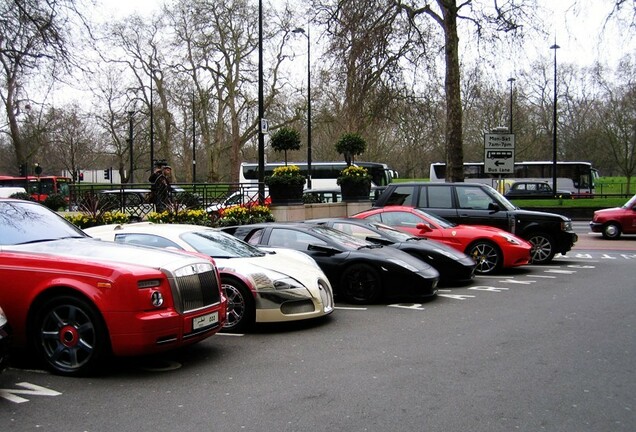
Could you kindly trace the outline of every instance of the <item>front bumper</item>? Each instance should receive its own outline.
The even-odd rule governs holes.
[[[223,302],[185,314],[179,314],[173,309],[135,313],[121,312],[116,312],[105,315],[110,333],[112,352],[118,356],[131,356],[151,354],[169,350],[196,343],[213,335],[220,331],[227,318],[227,303],[225,299]],[[194,328],[194,323],[204,321],[206,325],[198,329]],[[212,323],[210,317],[217,317]]]

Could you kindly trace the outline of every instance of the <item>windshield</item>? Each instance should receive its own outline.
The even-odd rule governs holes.
[[[322,235],[327,236],[334,242],[346,249],[352,250],[353,249],[358,249],[363,247],[376,246],[375,244],[355,237],[339,230],[324,226],[312,226],[312,231]]]
[[[496,201],[495,202],[504,208],[501,209],[504,210],[504,209],[509,211],[517,209],[517,207],[513,204],[511,202],[495,189],[487,185],[486,186],[486,187],[489,193],[494,197]]]
[[[209,229],[203,229],[205,230],[188,232],[181,235],[181,238],[195,249],[196,251],[215,258],[244,258],[261,257],[265,255],[265,252],[241,240],[226,233]]]
[[[379,223],[370,224],[383,233],[388,237],[394,241],[400,242],[410,240],[413,236],[405,232],[396,229],[387,225]]]
[[[88,237],[85,233],[63,218],[56,213],[41,205],[27,201],[12,200],[10,201],[0,201],[0,245],[13,245],[43,241],[49,241],[73,237]]]
[[[418,213],[419,213],[426,218],[430,220],[435,224],[442,228],[451,228],[456,226],[458,225],[434,214],[423,211],[419,209],[413,209]]]
[[[636,206],[636,195],[635,195],[622,207],[627,208],[632,208],[635,204]]]

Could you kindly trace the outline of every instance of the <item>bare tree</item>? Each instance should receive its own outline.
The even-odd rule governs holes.
[[[605,146],[612,154],[615,164],[627,179],[628,187],[627,193],[629,194],[629,184],[636,171],[636,77],[634,73],[634,59],[628,56],[623,59],[617,70],[615,78],[616,82],[612,83],[607,80],[607,74],[599,70],[598,79],[606,92],[604,108],[598,111],[599,123],[603,125]]]
[[[67,107],[50,109],[46,115],[48,119],[48,143],[43,148],[40,154],[43,163],[45,160],[49,167],[54,167],[55,171],[65,170],[72,173],[73,180],[77,181],[76,173],[83,168],[91,167],[94,160],[98,141],[92,119],[82,111],[78,105],[72,105]]]
[[[0,29],[0,80],[2,84],[0,94],[8,121],[9,129],[17,163],[25,163],[28,156],[20,125],[21,118],[24,119],[25,110],[30,104],[25,88],[33,76],[46,70],[55,77],[59,66],[69,65],[72,61],[70,46],[71,16],[82,18],[75,10],[75,0],[5,0],[0,5],[1,24]]]
[[[396,7],[405,14],[414,28],[425,28],[428,24],[424,18],[428,18],[438,25],[442,33],[444,42],[445,85],[446,107],[446,134],[445,141],[447,152],[447,161],[446,180],[451,181],[464,181],[463,164],[463,118],[461,96],[459,52],[460,47],[459,32],[459,21],[464,20],[474,25],[478,37],[486,37],[488,31],[493,35],[499,32],[513,32],[520,29],[525,17],[533,11],[528,7],[534,2],[530,0],[509,0],[501,2],[495,0],[491,7],[484,2],[448,0],[392,0]]]

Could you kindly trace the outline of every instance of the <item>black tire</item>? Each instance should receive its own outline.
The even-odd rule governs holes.
[[[555,242],[551,235],[541,232],[537,232],[529,235],[527,241],[531,243],[532,247],[531,252],[531,264],[546,264],[552,261],[556,253]]]
[[[354,304],[368,304],[377,302],[381,298],[383,289],[381,279],[378,273],[371,265],[361,263],[351,265],[344,270],[340,280],[340,285],[341,291],[346,300]]]
[[[255,317],[256,313],[253,295],[249,289],[243,284],[233,278],[222,277],[222,288],[228,301],[227,312],[227,319],[221,331],[227,333],[243,333],[251,329],[255,322]]]
[[[57,374],[69,376],[83,376],[96,372],[103,361],[110,353],[110,344],[107,329],[100,314],[92,304],[78,297],[70,295],[50,298],[39,307],[34,316],[33,333],[33,341],[36,354],[48,369]]]
[[[479,240],[469,245],[465,252],[468,255],[476,262],[477,266],[475,272],[479,274],[490,274],[499,270],[503,264],[503,253],[494,243],[484,240]]]
[[[611,240],[615,240],[620,238],[621,234],[621,229],[619,225],[613,222],[606,224],[603,228],[602,234],[603,238]]]

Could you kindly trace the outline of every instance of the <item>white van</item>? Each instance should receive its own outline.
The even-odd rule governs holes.
[[[21,187],[0,187],[0,198],[8,198],[12,195],[18,193],[26,193],[26,192],[25,188]]]

